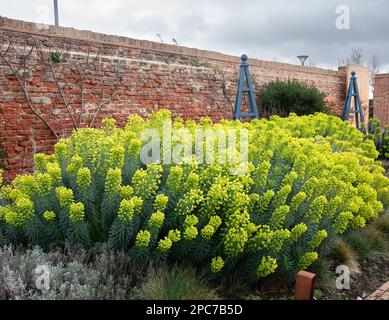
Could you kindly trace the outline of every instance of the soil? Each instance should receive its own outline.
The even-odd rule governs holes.
[[[360,264],[360,273],[351,277],[350,290],[339,290],[334,287],[328,288],[320,288],[320,284],[315,293],[315,298],[318,300],[358,300],[365,299],[377,290],[384,284],[389,281],[389,256],[380,256],[372,259],[368,259]]]

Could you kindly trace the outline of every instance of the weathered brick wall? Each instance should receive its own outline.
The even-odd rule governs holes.
[[[380,119],[383,126],[389,125],[389,74],[380,74],[375,77],[374,101],[374,116]]]
[[[16,66],[20,61],[20,52],[25,53],[36,43],[41,43],[44,54],[56,51],[67,53],[65,64],[69,65],[87,58],[100,50],[99,62],[104,69],[105,96],[109,96],[111,86],[116,80],[115,66],[119,63],[121,72],[121,80],[114,98],[103,108],[95,122],[100,123],[101,118],[109,116],[117,119],[120,124],[124,123],[127,116],[134,113],[144,115],[159,108],[168,108],[176,115],[196,119],[207,115],[216,120],[233,117],[231,109],[234,102],[240,58],[219,53],[101,34],[67,28],[44,27],[35,24],[0,17],[0,31],[7,39],[0,46],[4,51],[8,46],[7,40],[14,44],[8,53]],[[5,152],[5,162],[7,177],[11,178],[32,168],[32,155],[37,152],[51,152],[56,139],[41,120],[32,113],[14,75],[4,61],[0,61],[0,143]],[[327,99],[335,112],[341,113],[348,77],[344,68],[337,71],[250,59],[252,76],[257,89],[264,83],[277,79],[285,80],[294,79],[312,84],[328,95]],[[34,106],[59,136],[66,136],[73,129],[71,117],[65,108],[49,70],[39,62],[38,52],[33,51],[27,65],[28,72],[26,85]],[[84,82],[83,109],[85,113],[81,120],[83,126],[88,125],[98,104],[101,90],[100,71],[95,69],[87,73]],[[63,90],[67,99],[71,100],[70,107],[74,117],[74,121],[78,124],[81,107],[80,82],[73,72],[66,71],[65,77],[67,82]]]

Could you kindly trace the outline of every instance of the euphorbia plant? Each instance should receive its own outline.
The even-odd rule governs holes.
[[[238,164],[228,160],[224,163],[202,163],[194,156],[185,158],[179,163],[165,163],[161,160],[147,165],[141,162],[141,152],[148,141],[141,138],[148,128],[162,135],[164,123],[172,121],[168,111],[159,111],[146,121],[136,116],[130,117],[125,128],[117,128],[113,119],[105,119],[101,129],[85,129],[74,132],[72,136],[57,143],[54,155],[35,155],[36,168],[33,175],[17,177],[11,184],[2,186],[0,194],[0,244],[16,243],[39,245],[46,248],[68,242],[75,246],[89,246],[96,242],[107,242],[111,250],[125,250],[137,261],[153,260],[159,264],[171,260],[180,261],[204,268],[216,276],[220,276],[238,268],[250,282],[277,272],[292,277],[299,268],[307,268],[350,229],[363,227],[378,216],[389,204],[389,179],[385,177],[383,168],[375,160],[378,155],[372,141],[365,141],[362,134],[337,118],[321,114],[305,117],[292,116],[286,119],[275,117],[270,121],[263,120],[246,123],[227,121],[215,124],[205,118],[198,123],[176,119],[170,127],[174,129],[185,129],[191,134],[201,129],[224,131],[233,130],[239,135],[247,129],[249,146],[246,169],[236,174],[230,174]],[[210,143],[205,138],[200,148],[206,151]],[[214,160],[221,159],[218,148],[214,148]],[[227,151],[239,156],[239,143],[236,149]],[[161,145],[161,158],[168,148]],[[178,146],[177,141],[172,141],[172,149]]]

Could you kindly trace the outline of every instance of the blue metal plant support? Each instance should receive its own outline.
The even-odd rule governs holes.
[[[243,118],[255,118],[260,119],[257,107],[256,102],[254,91],[250,75],[248,60],[247,54],[246,56],[245,54],[241,56],[240,74],[239,78],[237,95],[235,104],[234,113],[234,120],[240,120]],[[241,109],[244,94],[248,94],[249,98],[250,111],[246,110],[243,113]]]
[[[363,112],[361,100],[357,80],[356,73],[354,70],[351,75],[350,83],[347,95],[345,99],[343,112],[342,115],[342,121],[350,121],[350,114],[355,114],[356,128],[362,130],[361,124],[365,122],[364,112]],[[354,99],[354,109],[351,109],[352,103]]]

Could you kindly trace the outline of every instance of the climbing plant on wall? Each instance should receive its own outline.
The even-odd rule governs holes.
[[[32,114],[37,117],[54,136],[57,140],[66,129],[64,125],[67,121],[63,117],[70,119],[72,129],[77,130],[83,126],[93,126],[101,110],[109,104],[116,97],[118,88],[122,80],[122,75],[125,69],[125,64],[119,60],[108,65],[104,65],[101,59],[101,47],[85,46],[83,53],[75,54],[66,49],[57,49],[52,43],[32,37],[26,40],[23,46],[15,44],[9,34],[2,32],[0,36],[0,64],[7,67],[9,73],[15,80],[24,98],[26,105]],[[40,94],[34,86],[33,92],[30,84],[32,80],[54,84],[52,88],[57,98],[50,109],[44,108],[33,98]],[[92,112],[86,110],[86,95],[96,101]],[[95,74],[99,80],[91,85],[89,78],[91,74]],[[45,86],[38,86],[42,91],[41,96],[47,95],[47,90]]]

